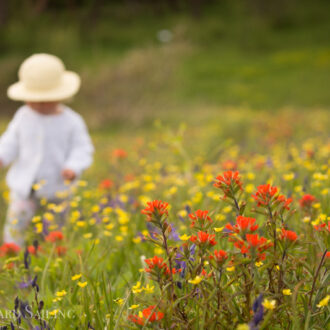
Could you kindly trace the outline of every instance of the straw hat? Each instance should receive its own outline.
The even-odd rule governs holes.
[[[63,62],[58,57],[48,54],[35,54],[26,59],[21,65],[18,73],[19,81],[9,87],[7,91],[8,97],[14,100],[36,102],[47,102],[64,100],[69,98],[78,92],[80,85],[80,77],[75,73],[70,71],[66,71]]]

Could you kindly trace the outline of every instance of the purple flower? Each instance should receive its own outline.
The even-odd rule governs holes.
[[[263,298],[262,294],[260,294],[255,300],[252,307],[254,313],[254,317],[253,318],[249,324],[250,330],[258,330],[258,324],[262,321],[264,312],[264,308],[262,304]]]

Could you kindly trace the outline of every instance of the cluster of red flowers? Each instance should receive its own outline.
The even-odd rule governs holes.
[[[259,185],[255,194],[252,194],[252,196],[257,202],[257,206],[266,206],[270,205],[276,195],[278,191],[278,189],[277,187],[273,187],[269,184],[265,184],[267,185]]]
[[[143,326],[147,323],[147,321],[152,323],[155,322],[156,322],[164,318],[164,314],[162,312],[158,311],[155,310],[155,306],[153,305],[152,305],[142,311],[142,316],[136,315],[129,315],[128,318],[132,322],[137,324]]]
[[[210,256],[210,259],[214,259],[217,263],[222,264],[228,257],[228,256],[226,252],[227,251],[221,250],[215,250],[213,255]]]
[[[262,253],[265,251],[270,248],[273,244],[274,243],[268,241],[265,237],[261,237],[260,238],[258,234],[246,234],[246,240],[235,239],[231,239],[231,241],[234,241],[234,246],[239,249],[240,249],[242,254],[246,254],[250,255],[253,251],[257,253],[257,256],[259,260],[264,260],[265,258],[265,253]]]
[[[217,180],[214,184],[214,186],[220,189],[224,192],[224,197],[232,197],[235,192],[239,190],[243,190],[242,185],[238,171],[232,172],[234,171],[228,171],[216,177],[216,179]]]
[[[308,208],[312,206],[312,205],[316,200],[316,199],[313,195],[307,194],[305,194],[299,201],[300,206],[304,209],[304,208]]]
[[[20,249],[20,247],[14,243],[5,243],[1,246],[0,247],[0,257],[7,256],[15,256],[19,253]]]
[[[163,260],[163,258],[156,256],[152,257],[154,258],[146,259],[145,261],[149,267],[147,268],[145,268],[145,272],[151,273],[154,270],[163,274],[167,274],[167,275],[171,273],[170,269],[167,265]],[[181,270],[176,270],[174,267],[172,270],[172,274],[174,274],[177,272],[181,272]]]
[[[257,202],[257,206],[260,207],[260,206],[269,207],[274,203],[275,203],[279,204],[282,208],[283,209],[290,210],[289,206],[292,202],[292,198],[287,198],[283,195],[278,195],[278,188],[269,184],[264,184],[266,185],[262,185],[258,186],[257,191],[254,195],[253,193],[252,196]]]
[[[197,221],[198,226],[202,228],[206,225],[212,223],[212,219],[208,216],[208,212],[210,211],[204,210],[206,211],[198,210],[194,213],[189,214],[190,219],[192,219],[191,226],[193,228]]]
[[[296,241],[298,236],[297,235],[294,231],[286,230],[283,228],[282,229],[282,233],[281,231],[280,239],[285,239],[289,241],[293,241],[292,242]]]
[[[236,219],[236,223],[234,226],[230,224],[231,223],[226,224],[225,228],[232,232],[239,233],[240,233],[243,235],[248,231],[253,232],[257,230],[259,226],[256,224],[255,223],[256,219],[254,218],[246,217],[239,215]]]
[[[328,224],[324,223],[317,225],[314,226],[314,229],[318,231],[322,231],[324,229],[328,230],[330,233],[330,221],[328,221]]]
[[[190,238],[190,241],[198,245],[209,246],[213,246],[217,244],[217,243],[215,240],[215,235],[213,234],[209,234],[205,232],[201,231],[200,230],[197,234],[197,237],[196,235],[192,235]]]
[[[45,239],[50,242],[54,243],[60,241],[62,241],[64,237],[62,232],[60,231],[53,231],[51,232],[47,235]]]
[[[147,221],[152,221],[155,217],[156,219],[160,217],[161,217],[165,214],[167,217],[168,215],[168,204],[169,203],[163,202],[160,200],[155,200],[151,202],[147,202],[147,207],[141,211],[141,213],[147,215]]]

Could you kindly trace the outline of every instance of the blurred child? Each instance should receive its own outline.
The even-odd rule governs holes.
[[[78,92],[80,85],[80,78],[76,73],[65,70],[64,65],[60,59],[52,55],[46,54],[36,54],[24,60],[19,70],[19,81],[8,88],[8,97],[14,100],[23,101],[25,104],[19,108],[0,139],[0,167],[5,167],[12,164],[6,178],[10,191],[10,203],[4,228],[4,243],[14,243],[20,246],[24,243],[24,234],[32,218],[38,209],[42,198],[52,201],[58,202],[57,193],[69,190],[65,181],[72,181],[79,177],[83,171],[91,165],[94,149],[84,121],[80,115],[60,102],[71,97]],[[40,189],[34,189],[40,182]]]

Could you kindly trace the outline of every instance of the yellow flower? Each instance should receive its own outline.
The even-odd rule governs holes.
[[[56,309],[54,310],[50,312],[49,311],[49,315],[53,316],[57,316],[56,315],[59,311],[60,310]]]
[[[136,237],[132,239],[133,242],[137,244],[141,242],[142,241],[141,237]]]
[[[141,288],[141,282],[138,281],[136,285],[132,287],[132,291],[134,294],[139,293],[143,291],[143,288]]]
[[[286,181],[290,181],[294,179],[295,175],[295,174],[291,172],[283,175],[283,179]]]
[[[157,255],[158,255],[163,253],[163,249],[159,247],[157,247],[154,249],[154,253]]]
[[[88,224],[84,221],[77,221],[76,225],[78,226],[76,227],[84,227]]]
[[[248,325],[246,324],[241,324],[237,326],[236,330],[249,330],[250,329]]]
[[[197,285],[202,281],[202,278],[200,276],[196,276],[194,279],[187,281],[192,284]]]
[[[92,233],[87,233],[82,236],[87,239],[88,239],[92,237]]]
[[[310,220],[310,217],[307,217],[307,216],[303,218],[303,222],[306,223],[310,222],[311,218]]]
[[[123,241],[123,237],[119,235],[117,235],[116,237],[115,235],[115,240],[119,242],[122,241]]]
[[[235,268],[233,265],[232,267],[228,267],[225,269],[229,272],[231,272],[235,270]]]
[[[36,223],[41,221],[41,216],[34,216],[32,219],[32,223]]]
[[[218,232],[223,232],[221,231],[225,228],[223,227],[218,227],[213,229],[215,230],[213,231]]]
[[[266,309],[271,310],[275,309],[276,305],[276,300],[271,300],[265,299],[262,304],[263,304],[263,305]]]
[[[62,297],[66,295],[68,293],[64,290],[56,292],[56,296],[58,297]]]
[[[43,230],[43,224],[42,223],[38,223],[35,225],[36,231],[36,233],[41,233]]]
[[[189,240],[191,236],[188,236],[187,234],[183,234],[185,235],[179,236],[180,240],[185,241]]]
[[[326,297],[321,300],[317,306],[319,308],[321,308],[328,305],[330,299],[330,295],[327,295]]]
[[[110,230],[114,228],[114,224],[112,223],[108,224],[104,227],[108,230]]]
[[[230,213],[232,211],[232,207],[230,206],[226,206],[223,210],[224,213]]]
[[[153,293],[154,292],[154,288],[156,287],[152,286],[151,288],[149,284],[148,284],[142,289],[147,293]]]
[[[252,184],[248,184],[247,186],[246,184],[245,191],[248,193],[252,193],[255,189],[254,185]]]
[[[312,208],[318,209],[322,206],[321,205],[320,203],[316,203],[312,205],[314,207]]]
[[[80,282],[77,283],[79,287],[83,288],[87,285],[87,281],[83,282],[78,281]]]
[[[70,278],[74,281],[80,279],[82,276],[82,274],[75,274],[77,275],[74,275]]]
[[[120,298],[117,298],[113,301],[119,305],[122,305],[124,303],[124,299]]]
[[[282,295],[288,295],[286,296],[292,295],[292,293],[290,289],[283,289],[282,293],[284,294]]]
[[[260,262],[255,262],[256,267],[261,267],[263,264],[263,262],[259,261]]]
[[[141,305],[137,304],[134,304],[136,305],[132,305],[127,309],[135,309],[139,307]]]

